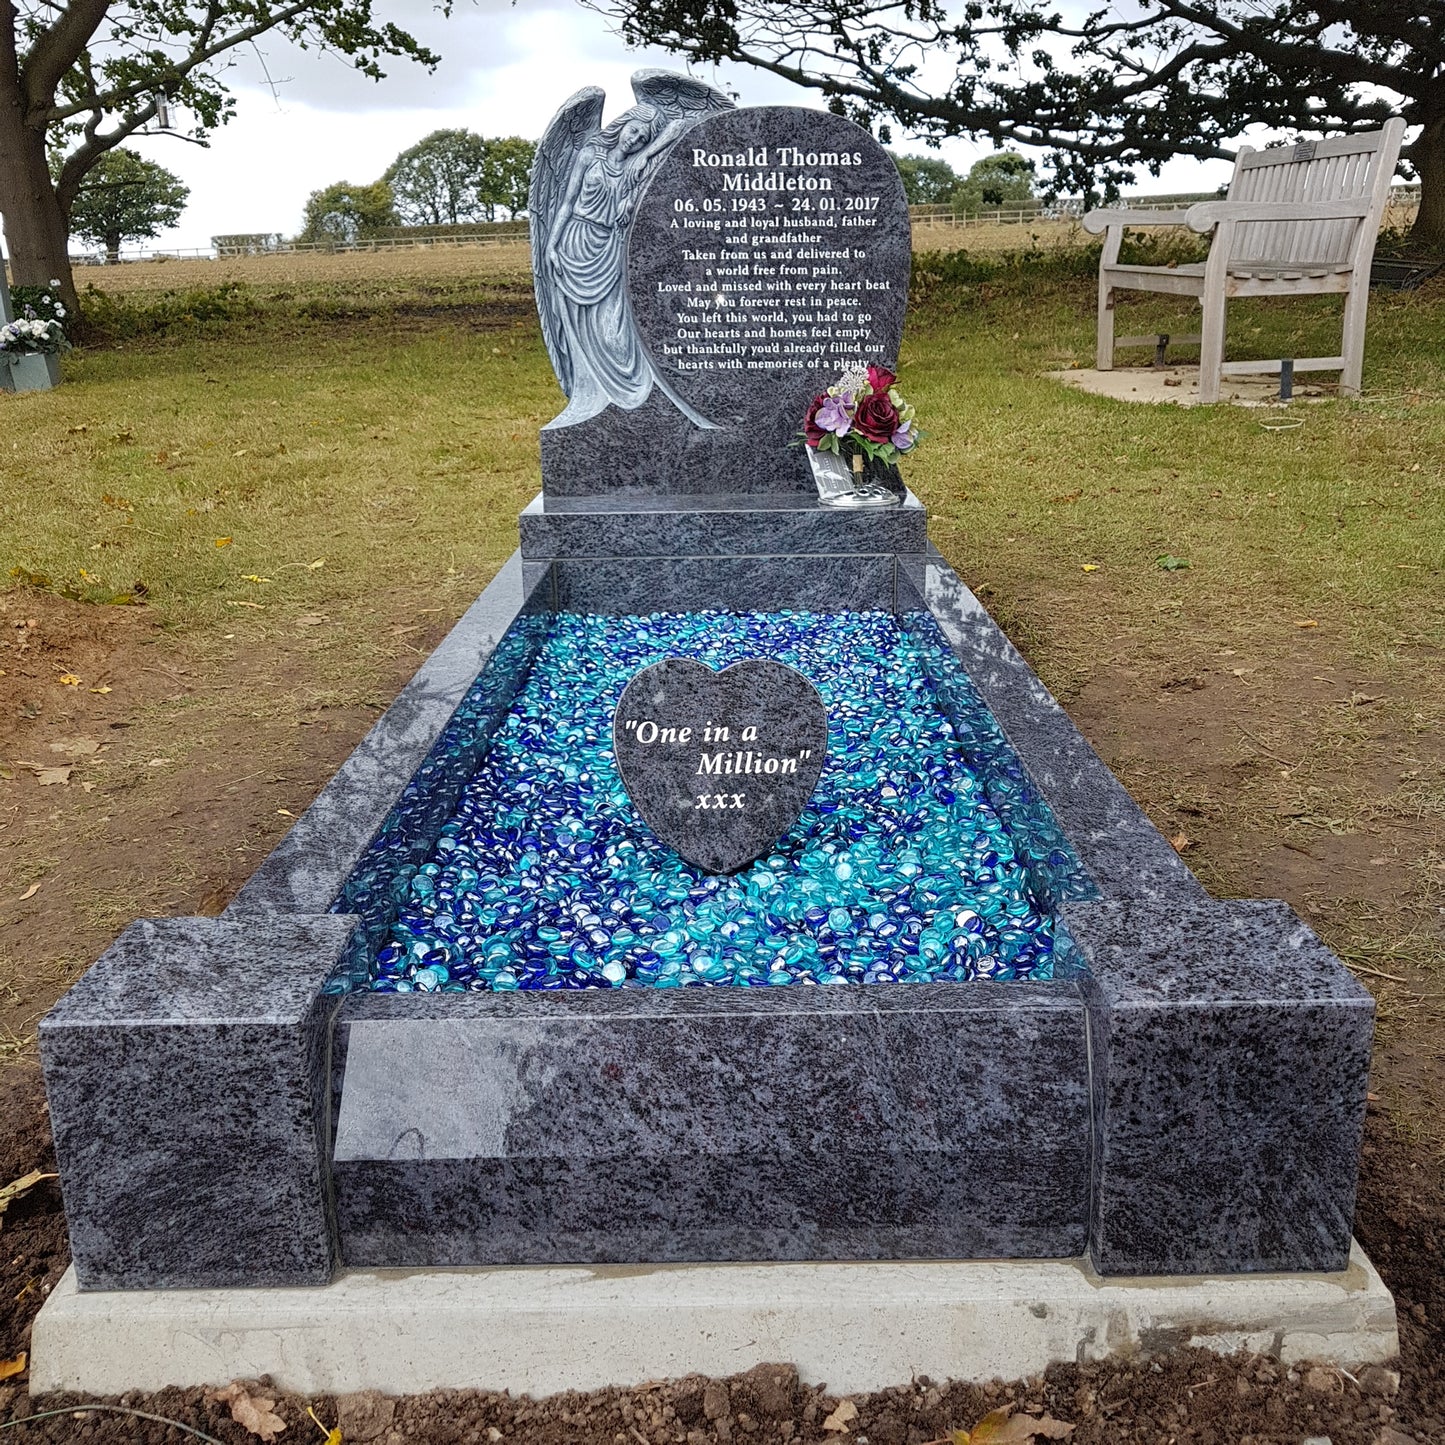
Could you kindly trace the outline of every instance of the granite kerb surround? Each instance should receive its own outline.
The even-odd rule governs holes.
[[[1216,1009],[1219,1045],[1249,1061],[1272,1011],[1290,1024],[1288,1053],[1321,1036],[1348,1041],[1335,1072],[1308,1071],[1293,1119],[1317,1105],[1324,1123],[1283,1155],[1278,1126],[1221,1097],[1211,1117],[1228,1130],[1241,1179],[1265,1159],[1284,1179],[1215,1219],[1216,1179],[1173,1173],[1169,1230],[1148,1227],[1134,1196],[1168,1132],[1128,1127],[1136,1090],[1167,1071],[1127,989],[1110,981],[1124,938],[1096,948],[1098,909],[1152,906],[1195,942],[1174,995],[1154,1005],[1153,1023],[1177,1032],[1211,1003],[1188,990],[1208,975],[1209,939],[1260,906],[1214,902],[1125,792],[964,584],[932,549],[923,553],[743,558],[780,596],[790,573],[823,598],[830,578],[880,568],[870,604],[935,622],[960,658],[1092,877],[1100,899],[1062,904],[1086,977],[1045,984],[927,985],[886,993],[863,987],[850,1026],[871,1043],[860,1059],[884,1118],[906,1118],[908,1150],[854,1150],[848,1188],[894,1213],[888,1226],[864,1228],[818,1191],[826,1158],[784,1149],[790,1125],[779,1120],[770,1150],[730,1154],[701,1132],[693,1152],[643,1154],[653,1206],[626,1231],[627,1155],[596,1147],[611,1120],[561,1111],[545,1039],[569,1038],[550,1054],[613,1084],[643,1133],[647,1120],[628,1075],[689,1079],[679,1039],[711,1030],[703,1089],[715,1114],[727,1080],[758,1084],[749,1100],[776,1098],[787,1077],[771,1068],[778,1040],[813,1039],[820,1026],[806,998],[700,995],[581,994],[560,1008],[548,998],[347,997],[334,1017],[332,1066],[303,1054],[333,1079],[332,1109],[348,1115],[347,1070],[355,1025],[366,1025],[384,1055],[388,1028],[407,1029],[445,1009],[452,1024],[414,1044],[418,1064],[467,1059],[509,1098],[517,1142],[451,1159],[394,1157],[409,1123],[381,1147],[382,1128],[340,1136],[329,1169],[315,1176],[295,1251],[266,1282],[316,1282],[335,1255],[348,1264],[560,1259],[796,1258],[808,1250],[869,1259],[935,1251],[1075,1255],[1086,1248],[1104,1273],[1335,1268],[1346,1252],[1372,1005],[1316,939],[1307,981],[1327,980],[1332,991],[1305,1011],[1267,980],[1281,949],[1293,957],[1302,925],[1281,905],[1248,934],[1250,994]],[[433,756],[480,666],[497,666],[496,707],[527,664],[527,647],[497,663],[498,649],[574,597],[591,559],[523,560],[516,553],[226,912],[221,922],[246,941],[282,924],[303,930],[337,899],[374,834],[396,817],[410,774]],[[944,1015],[952,1021],[953,1063],[996,1078],[1012,1042],[1011,1068],[1047,1082],[1057,1106],[987,1139],[963,1130],[945,1147],[907,1118],[909,1069],[891,1076],[881,1063],[898,1037],[926,1035]],[[83,1128],[61,1147],[67,1199],[85,1289],[238,1282],[219,1264],[85,1189]],[[133,1025],[93,992],[78,991],[45,1025],[47,1078],[60,1117],[77,1118],[88,1058],[126,1047]],[[1001,1192],[1027,1150],[1056,1161],[1065,1189],[1024,1221],[980,1205],[970,1181],[992,1179]],[[622,559],[631,601],[677,606],[676,579],[732,558],[678,558],[671,574],[652,559]],[[254,1178],[213,1178],[198,1199],[227,1218],[258,1209]],[[726,1200],[735,1219],[697,1228],[698,1180]],[[574,1189],[594,1190],[606,1228],[578,1229]],[[965,1007],[955,993],[930,1024],[931,989],[973,988],[983,1002]],[[550,1100],[571,1128],[540,1129],[537,1102]],[[316,990],[338,954],[319,949],[307,976]],[[437,1214],[430,1244],[407,1225],[419,1208]],[[813,1113],[820,1138],[844,1138],[843,1118]],[[438,813],[421,809],[415,848],[424,852]],[[168,1098],[175,1072],[160,1068],[149,1087]],[[216,920],[170,920],[182,938]],[[768,1230],[767,1208],[784,1208],[788,1228]],[[1316,1202],[1310,1185],[1329,1176],[1335,1185]],[[418,1083],[401,1103],[428,1109]],[[1281,1242],[1301,1247],[1295,1264],[1282,1263]],[[352,918],[331,915],[328,924],[351,935]],[[952,1192],[924,1189],[923,1179],[952,1181]],[[710,605],[748,605],[735,590]],[[1210,1088],[1228,1089],[1218,1071],[1203,1071]],[[725,1067],[735,1054],[757,1077]],[[98,1268],[106,1250],[124,1266]],[[485,746],[486,709],[474,723]],[[385,1201],[411,1200],[410,1216]],[[623,1028],[637,1046],[619,1051]]]
[[[527,560],[544,559],[829,554],[871,553],[896,554],[922,553],[926,548],[926,510],[910,491],[901,507],[875,512],[822,506],[814,490],[808,495],[716,493],[666,497],[611,495],[604,497],[557,497],[541,493],[519,514],[520,551]]]

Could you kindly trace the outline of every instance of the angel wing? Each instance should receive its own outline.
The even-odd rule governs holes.
[[[570,397],[573,391],[573,366],[545,262],[546,250],[558,211],[565,197],[579,150],[600,130],[606,92],[592,85],[577,92],[558,110],[538,146],[530,180],[529,200],[530,232],[535,295],[546,345],[562,390]]]
[[[683,118],[699,120],[708,115],[735,108],[734,102],[714,87],[689,76],[661,69],[645,69],[634,73],[631,83],[637,102],[654,107],[670,121]]]

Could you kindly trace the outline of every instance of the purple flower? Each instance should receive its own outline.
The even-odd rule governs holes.
[[[834,433],[840,437],[846,436],[852,426],[852,419],[843,398],[830,397],[819,406],[814,419],[817,426],[823,430]]]
[[[915,444],[916,438],[913,432],[913,423],[909,421],[904,421],[896,428],[891,437],[892,445],[901,452],[909,450]]]

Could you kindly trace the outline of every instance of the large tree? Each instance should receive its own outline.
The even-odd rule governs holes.
[[[234,103],[223,81],[231,51],[274,32],[302,48],[322,48],[346,57],[363,73],[380,80],[382,58],[399,55],[433,66],[438,58],[398,26],[373,19],[373,0],[0,0],[0,204],[17,282],[42,285],[57,277],[69,302],[75,299],[67,255],[68,218],[85,178],[103,155],[173,110],[185,114],[190,138],[199,139],[233,115]],[[52,177],[47,151],[60,149],[65,157]]]
[[[334,246],[350,246],[398,223],[392,190],[384,179],[364,186],[342,181],[312,193],[308,199],[299,241]]]
[[[105,248],[108,262],[118,262],[120,247],[127,241],[151,238],[178,221],[189,195],[189,188],[168,169],[123,147],[105,153],[86,175],[70,210],[70,233]]]
[[[909,205],[945,205],[951,202],[963,180],[946,161],[939,157],[894,154],[893,158],[903,183]]]
[[[494,219],[497,207],[506,210],[508,219],[513,219],[527,208],[532,167],[536,153],[536,144],[520,137],[513,136],[486,140],[485,160],[479,194],[489,220]]]
[[[1174,155],[1233,159],[1235,139],[1251,125],[1308,134],[1370,130],[1396,114],[1416,128],[1403,154],[1423,185],[1414,235],[1430,245],[1445,246],[1445,0],[1125,0],[1081,6],[1026,0],[812,0],[801,10],[790,0],[590,0],[617,19],[630,42],[665,46],[699,62],[742,61],[823,93],[834,110],[886,130],[890,119],[919,137],[974,135],[1048,151],[1049,189],[1112,194],[1141,168],[1153,172]]]
[[[399,154],[383,176],[393,195],[397,214],[404,225],[437,226],[475,222],[484,218],[484,204],[479,198],[487,152],[487,143],[479,134],[462,128],[437,130]]]

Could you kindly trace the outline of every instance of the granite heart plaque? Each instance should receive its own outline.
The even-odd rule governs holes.
[[[691,863],[709,873],[732,873],[763,854],[797,821],[816,784],[827,750],[827,714],[820,695],[803,673],[771,659],[748,659],[718,672],[692,659],[671,658],[642,670],[628,682],[613,717],[614,752],[624,786],[642,818],[657,837]]]

